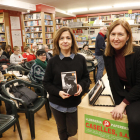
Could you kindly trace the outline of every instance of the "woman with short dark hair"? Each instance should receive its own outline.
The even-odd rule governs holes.
[[[88,44],[84,44],[83,47],[80,52],[88,55],[89,57],[89,55],[93,57],[94,59],[95,57],[93,54],[93,53],[89,48]]]
[[[41,84],[44,77],[47,64],[46,59],[46,53],[44,49],[40,49],[36,52],[37,58],[38,59],[36,59],[34,64],[33,64],[29,73],[29,77],[31,80],[32,81],[36,83],[37,83]]]
[[[58,30],[53,41],[54,45],[53,53],[54,57],[49,60],[48,63],[45,74],[43,82],[45,89],[48,91],[49,95],[49,102],[54,116],[57,124],[58,132],[60,140],[68,140],[68,137],[75,135],[77,132],[77,106],[80,104],[82,95],[83,95],[89,86],[89,75],[87,69],[85,58],[81,55],[77,54],[78,48],[75,38],[75,37],[72,31],[69,27],[62,27],[62,28]],[[71,95],[64,91],[62,88],[61,72],[70,72],[72,71],[76,71],[77,79],[77,91],[73,91],[73,95]]]

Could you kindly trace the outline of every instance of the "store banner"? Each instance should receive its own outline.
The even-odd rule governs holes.
[[[103,118],[98,117],[85,114],[85,133],[93,135],[104,138],[108,140],[129,140],[128,125],[128,123],[119,122],[116,120],[111,120]]]

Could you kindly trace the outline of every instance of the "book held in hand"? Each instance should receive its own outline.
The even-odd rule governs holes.
[[[75,95],[73,94],[77,93],[77,80],[76,71],[72,71],[68,72],[61,72],[62,87],[63,91],[66,93],[70,94],[71,95]]]

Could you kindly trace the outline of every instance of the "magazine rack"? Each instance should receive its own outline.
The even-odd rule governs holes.
[[[88,94],[89,96],[89,104],[95,106],[103,106],[114,107],[115,105],[114,100],[113,100],[111,95],[109,94],[101,94],[105,88],[104,82],[101,80],[103,79],[99,80],[98,80],[94,87],[90,90]],[[113,104],[114,105],[109,105],[108,103],[108,105],[100,103],[101,104],[96,104],[97,99],[101,97],[99,96],[105,96],[110,98]]]

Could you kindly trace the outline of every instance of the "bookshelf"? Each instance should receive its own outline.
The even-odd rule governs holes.
[[[2,13],[4,12],[0,13],[0,47],[2,44],[6,44],[6,35],[5,30],[4,17],[4,13]]]
[[[39,47],[40,48],[42,48],[43,44],[47,44],[50,49],[54,48],[53,47],[53,40],[55,32],[54,31],[54,18],[53,14],[44,12],[35,12],[31,13],[27,13],[23,15],[24,26],[25,34],[25,46],[30,46],[28,47],[32,48],[32,45],[35,41],[36,43]]]
[[[61,19],[56,19],[56,31],[60,29],[62,26],[63,28],[63,20]]]

